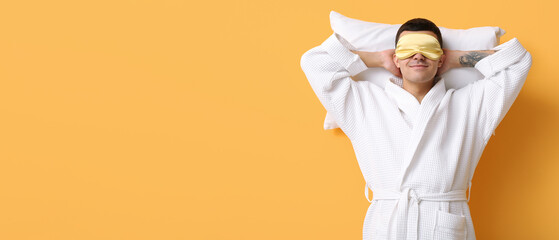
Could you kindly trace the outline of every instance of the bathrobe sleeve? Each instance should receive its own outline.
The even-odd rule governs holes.
[[[475,66],[484,76],[484,79],[474,82],[471,91],[471,101],[474,105],[479,107],[478,112],[479,129],[484,141],[487,142],[495,129],[504,117],[507,112],[518,95],[525,81],[532,62],[531,56],[515,37],[513,39],[494,48],[497,52],[479,61]]]
[[[358,55],[353,53],[341,43],[338,38],[343,39],[334,32],[329,38],[320,45],[311,49],[303,54],[300,64],[313,90],[326,110],[335,117],[337,123],[344,132],[352,131],[355,124],[356,119],[363,119],[363,113],[361,98],[365,90],[366,82],[361,82],[354,81],[351,77],[367,69],[367,67]]]

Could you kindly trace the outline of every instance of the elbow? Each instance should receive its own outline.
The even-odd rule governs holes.
[[[528,52],[526,53],[527,57],[528,67],[530,68],[532,65],[532,55]]]
[[[305,52],[302,56],[300,60],[300,65],[302,70],[305,71],[307,68],[309,60],[309,53],[310,49],[309,51]]]
[[[528,73],[531,68],[532,64],[532,55],[528,52],[526,52],[526,53],[522,60],[524,62],[523,67],[524,65],[524,69],[520,70],[524,73],[524,78],[527,78]]]
[[[321,46],[317,46],[305,52],[302,56],[300,60],[300,65],[302,69],[304,72],[308,72],[310,69],[315,68],[321,55],[321,52],[319,48]]]
[[[306,71],[311,67],[312,59],[312,55],[313,49],[306,51],[302,56],[300,60],[300,64],[301,68],[304,72],[308,72]]]

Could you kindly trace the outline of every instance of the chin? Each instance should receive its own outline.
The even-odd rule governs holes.
[[[407,81],[415,83],[425,83],[432,82],[434,78],[434,76],[430,77],[420,77],[416,76],[406,77],[404,74],[403,78]]]
[[[404,74],[403,72],[403,78],[407,80],[408,81],[416,83],[421,83],[432,82],[435,77],[436,72],[434,73],[427,73],[419,74],[415,72],[411,72],[410,74]]]

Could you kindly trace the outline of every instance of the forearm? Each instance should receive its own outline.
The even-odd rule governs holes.
[[[448,50],[444,53],[447,55],[445,62],[446,61],[450,68],[470,67],[474,67],[479,61],[488,56],[496,52],[496,50],[487,50],[465,51],[452,50]]]
[[[383,62],[382,53],[380,52],[372,52],[358,51],[354,51],[352,50],[351,52],[358,54],[361,59],[365,64],[368,68],[379,67],[383,67]]]
[[[399,69],[395,65],[392,59],[394,54],[395,49],[389,49],[381,51],[375,52],[355,51],[351,51],[359,56],[365,65],[369,68],[381,67],[387,70],[391,73],[396,76],[401,77],[401,73]]]
[[[495,50],[485,50],[483,51],[469,51],[459,57],[459,62],[462,67],[473,67],[482,59],[496,52]]]

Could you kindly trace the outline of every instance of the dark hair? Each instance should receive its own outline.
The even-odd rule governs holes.
[[[422,18],[416,18],[409,20],[402,25],[401,26],[398,30],[396,36],[395,42],[395,46],[396,46],[399,39],[400,35],[403,31],[430,31],[434,33],[436,35],[439,42],[441,46],[442,49],[443,45],[443,42],[441,33],[439,29],[432,21]]]

